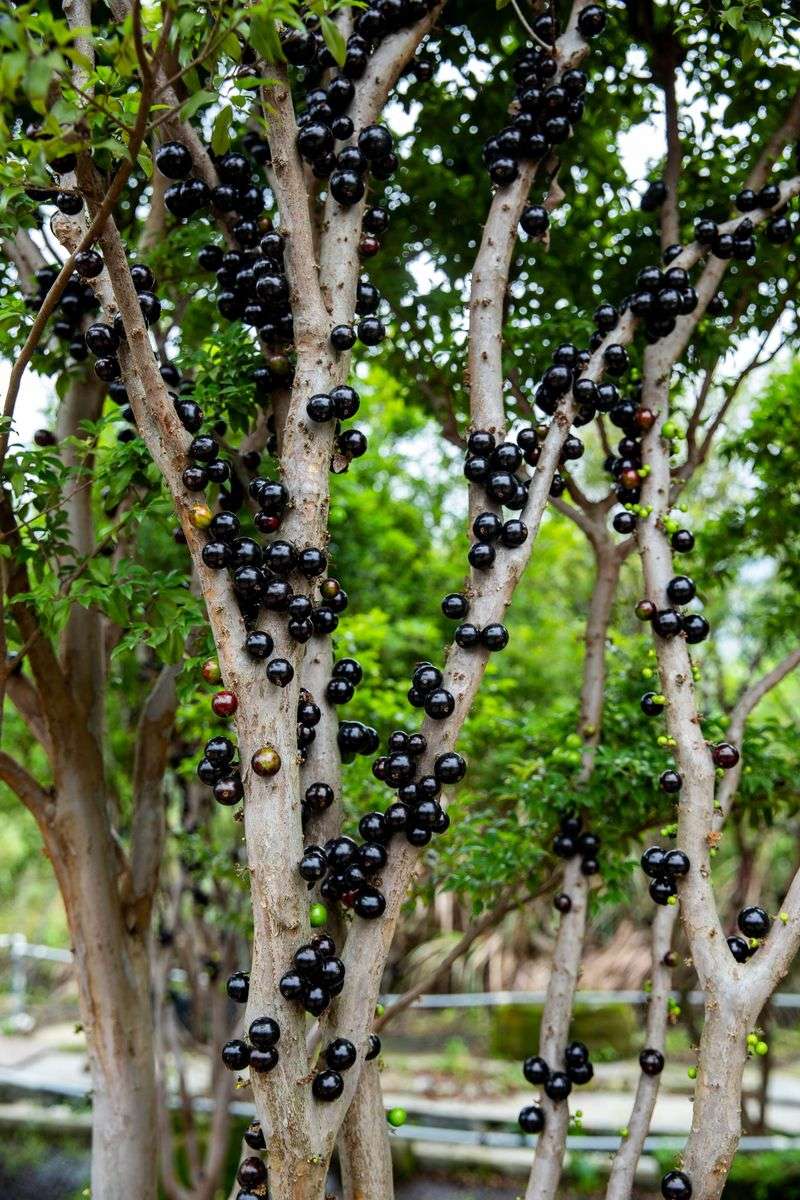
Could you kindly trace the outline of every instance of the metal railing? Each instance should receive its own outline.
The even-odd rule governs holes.
[[[17,1002],[17,1011],[24,1012],[27,993],[27,961],[47,961],[67,965],[74,961],[71,950],[28,942],[23,933],[0,934],[0,952],[7,949],[11,963],[11,992]],[[409,1008],[427,1010],[499,1007],[513,1005],[542,1005],[545,999],[545,991],[496,991],[492,992],[447,993],[424,994],[416,999]],[[613,1003],[641,1006],[649,1001],[649,993],[640,989],[602,991],[577,990],[575,1004],[581,1007],[600,1007]],[[778,993],[771,999],[772,1008],[800,1011],[800,993]],[[686,998],[693,1006],[702,1006],[705,1000],[701,991],[691,991]],[[383,1003],[389,1005],[401,999],[401,994],[390,993],[382,996]],[[170,973],[175,982],[185,979],[185,972],[178,967]],[[678,1000],[679,994],[675,991],[673,998]]]
[[[420,1112],[421,1121],[411,1121],[393,1133],[394,1138],[413,1143],[503,1151],[534,1147],[536,1139],[509,1129],[485,1129],[485,1118],[471,1120],[466,1112],[459,1125],[430,1123],[430,1113]],[[68,950],[28,942],[24,934],[0,934],[0,960],[6,952],[10,964],[12,1007],[11,1021],[23,1029],[27,1016],[29,969],[34,962],[50,962],[64,966],[72,964],[74,955]],[[537,991],[432,994],[419,997],[412,1007],[418,1010],[435,1010],[496,1007],[510,1005],[541,1005],[546,993]],[[648,993],[642,990],[619,990],[615,991],[578,991],[575,1004],[586,1007],[601,1007],[612,1002],[640,1006],[648,1001]],[[611,1133],[575,1133],[569,1135],[567,1144],[569,1151],[607,1154],[616,1150],[620,1143],[620,1135]],[[800,1136],[773,1134],[762,1136],[744,1136],[739,1150],[744,1153],[800,1149]],[[88,1086],[77,1086],[63,1079],[47,1081],[38,1080],[33,1091],[76,1100],[88,1099]],[[646,1139],[645,1152],[677,1150],[684,1144],[680,1134],[653,1134]],[[772,1001],[775,1008],[800,1010],[800,993],[778,993]],[[255,1114],[254,1104],[235,1099],[229,1106],[233,1115],[249,1119]],[[198,1112],[211,1112],[214,1103],[207,1097],[198,1096],[191,1100]],[[690,1004],[703,1004],[702,992],[691,992],[688,997]],[[12,1074],[0,1069],[0,1085],[11,1083]],[[388,1004],[399,999],[398,995],[388,994],[382,999]],[[184,972],[175,970],[174,978],[183,978]]]

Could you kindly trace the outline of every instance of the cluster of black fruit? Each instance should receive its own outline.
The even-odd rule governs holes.
[[[94,366],[95,375],[101,380],[110,383],[120,378],[121,371],[117,355],[117,351],[125,336],[121,315],[117,312],[112,325],[105,322],[95,322],[86,329],[84,337],[87,350],[97,357]],[[156,284],[152,271],[145,264],[135,263],[130,268],[131,279],[137,294],[144,322],[148,327],[159,319],[161,313],[161,304],[155,292]]]
[[[294,955],[291,967],[282,977],[279,984],[279,989],[284,999],[296,1004],[312,1015],[319,1016],[326,1010],[332,999],[343,990],[345,978],[345,965],[336,955],[336,944],[328,934],[319,934],[298,948]]]
[[[495,436],[491,431],[475,430],[468,437],[464,471],[464,475],[470,482],[478,484],[483,488],[489,500],[512,511],[520,511],[525,506],[528,492],[528,480],[517,474],[526,456],[526,450],[530,449],[530,456],[535,463],[539,453],[539,440],[534,430],[522,430],[517,444],[507,441],[497,444]]]
[[[472,531],[476,540],[472,545],[468,553],[468,560],[471,566],[478,570],[487,570],[495,563],[497,543],[508,549],[516,548],[524,543],[528,535],[527,526],[520,519],[511,519],[504,522],[493,512],[487,511],[477,515],[473,523]],[[503,443],[502,445],[515,445],[512,443]],[[519,450],[518,445],[513,448]]]
[[[273,538],[262,545],[253,538],[241,536],[239,519],[233,512],[223,511],[212,516],[207,526],[208,541],[202,551],[203,562],[213,570],[227,569],[244,620],[253,634],[244,646],[249,655],[258,659],[269,657],[273,648],[269,635],[252,630],[262,609],[287,614],[287,633],[293,641],[306,642],[314,635],[331,634],[338,624],[338,615],[347,608],[348,598],[335,579],[325,579],[319,584],[320,600],[316,605],[304,592],[295,592],[288,578],[293,575],[309,582],[321,576],[327,568],[327,556],[317,547],[299,548],[287,541]],[[183,473],[184,486],[193,491],[228,477],[230,466],[218,459],[218,441],[211,435],[198,434],[187,449],[191,464]],[[260,506],[253,523],[261,533],[270,534],[278,530],[288,502],[288,493],[283,483],[257,475],[249,484],[250,494]],[[283,687],[291,678],[284,666],[267,668],[270,679]],[[191,401],[180,401],[176,407],[180,418],[186,424],[186,408],[198,409]]]
[[[571,343],[563,343],[553,351],[552,365],[548,368],[534,394],[536,405],[548,415],[553,415],[562,399],[571,391],[575,407],[573,424],[577,427],[587,424],[600,412],[611,413],[620,402],[617,386],[610,382],[596,383],[585,375],[592,354],[604,340],[604,336],[595,334],[590,341],[590,349],[580,350]],[[605,373],[614,377],[622,376],[629,368],[629,357],[626,349],[620,343],[610,343],[603,349],[603,368]],[[562,463],[582,457],[583,447],[578,438],[570,437],[565,441],[561,456]],[[564,487],[562,480],[556,494],[560,494]]]
[[[280,1026],[273,1017],[263,1016],[253,1020],[250,1025],[247,1039],[232,1039],[225,1044],[222,1050],[222,1061],[229,1070],[240,1071],[248,1068],[257,1073],[267,1073],[274,1069],[280,1059],[277,1044],[280,1038]]]
[[[668,335],[674,330],[678,316],[691,314],[697,307],[699,299],[695,288],[691,285],[688,272],[684,267],[668,266],[663,271],[657,264],[640,269],[635,280],[635,290],[624,299],[620,307],[622,312],[629,310],[642,321],[646,340],[651,344]]]
[[[748,906],[739,913],[737,921],[738,929],[743,936],[734,935],[727,938],[727,943],[735,960],[740,963],[746,962],[756,951],[761,940],[765,938],[769,932],[771,925],[771,920],[763,908],[756,906]]]
[[[215,735],[205,745],[203,755],[197,766],[196,773],[202,783],[212,788],[214,799],[220,804],[227,807],[236,806],[242,799],[244,794],[241,776],[240,764],[235,759],[236,749],[230,739],[223,735]]]
[[[192,174],[194,164],[189,148],[180,141],[170,141],[162,144],[156,152],[155,163],[160,173],[172,182],[165,192],[164,202],[169,212],[180,219],[188,219],[212,205],[217,213],[225,215],[236,214],[239,219],[231,225],[231,232],[240,245],[256,245],[260,230],[259,219],[265,211],[265,195],[260,179],[254,175],[252,161],[261,167],[270,160],[268,143],[254,133],[248,133],[243,140],[243,152],[234,150],[219,156],[212,155],[220,183],[212,188],[202,179]]]
[[[564,1071],[554,1071],[541,1056],[528,1057],[523,1064],[523,1073],[528,1083],[543,1089],[548,1098],[555,1103],[567,1100],[573,1085],[580,1086],[588,1084],[595,1075],[587,1046],[582,1041],[571,1041],[564,1050]],[[545,1124],[545,1112],[539,1104],[533,1104],[522,1108],[517,1122],[525,1133],[533,1134],[541,1132]]]
[[[67,342],[69,355],[77,361],[85,360],[88,352],[81,329],[81,321],[84,316],[97,311],[99,305],[92,288],[83,281],[80,272],[75,271],[67,284],[56,310],[56,318],[52,327],[52,333],[58,340]],[[34,312],[40,309],[59,272],[59,268],[52,266],[43,266],[36,271],[37,293],[26,298],[26,306]]]
[[[432,775],[417,776],[419,759],[428,746],[422,733],[408,734],[403,731],[394,731],[388,738],[388,754],[375,760],[373,767],[374,776],[397,792],[397,803],[407,806],[411,812],[405,828],[400,825],[399,813],[387,811],[386,817],[392,833],[404,829],[412,844],[424,844],[431,839],[421,837],[420,826],[436,833],[445,832],[449,824],[448,819],[435,801],[442,786],[454,785],[464,778],[467,767],[464,758],[455,751],[447,751],[437,756],[434,762]],[[428,663],[424,669],[432,669]]]
[[[375,884],[388,859],[388,849],[392,837],[402,833],[411,845],[421,847],[429,843],[433,835],[444,833],[449,826],[449,819],[438,799],[442,786],[459,782],[467,771],[463,758],[455,752],[442,753],[435,760],[432,774],[416,778],[419,759],[427,747],[423,735],[395,731],[388,739],[388,754],[375,760],[373,771],[376,777],[397,791],[397,798],[383,812],[375,811],[362,815],[358,827],[362,843],[343,835],[329,840],[324,846],[308,845],[297,868],[310,887],[320,884],[320,896],[327,901],[340,902],[365,919],[378,919],[386,909],[385,897]]]
[[[582,118],[587,77],[583,71],[575,68],[559,73],[559,66],[552,50],[557,36],[556,22],[548,13],[536,18],[532,29],[542,47],[526,47],[517,57],[513,71],[516,88],[511,108],[513,113],[509,124],[486,141],[483,148],[483,159],[492,182],[504,187],[518,178],[520,162],[541,160],[554,146],[564,143],[572,134],[574,125]],[[605,25],[605,11],[600,5],[587,5],[578,14],[578,29],[585,38],[599,34]]]
[[[284,245],[282,236],[272,230],[265,214],[265,191],[256,168],[269,159],[269,145],[252,133],[243,138],[243,150],[250,154],[234,150],[214,159],[219,183],[210,190],[203,180],[191,176],[193,164],[190,150],[180,142],[164,143],[155,154],[157,170],[174,182],[164,195],[167,208],[179,218],[188,217],[212,204],[216,213],[231,219],[229,228],[238,248],[225,251],[211,243],[199,249],[198,264],[203,270],[216,272],[218,309],[226,319],[238,319],[258,329],[265,351],[270,350],[254,381],[260,395],[291,384],[294,368],[284,349],[294,341],[293,321],[289,300],[289,290],[283,264]]]
[[[450,821],[439,800],[442,787],[457,784],[465,777],[467,766],[463,757],[455,751],[442,752],[434,760],[432,774],[418,775],[420,759],[427,747],[426,740],[422,734],[408,734],[398,729],[389,735],[387,746],[388,753],[377,758],[372,766],[373,776],[396,792],[396,800],[390,804],[382,815],[387,837],[402,833],[411,845],[421,847],[429,843],[434,834],[444,834],[449,827]],[[436,670],[426,663],[422,669],[429,672]],[[379,824],[376,820],[374,826],[377,831]]]
[[[470,608],[468,598],[463,593],[450,593],[442,599],[441,609],[446,618],[460,621],[454,633],[454,641],[463,649],[482,647],[490,651],[498,651],[504,649],[509,639],[508,631],[502,623],[493,622],[481,627],[463,619],[469,615]],[[479,523],[485,534],[489,523],[481,518],[491,518],[499,531],[497,535],[502,545],[509,546],[515,537],[520,537],[520,545],[527,535],[527,529],[521,521],[512,519],[503,524],[494,513],[480,514],[473,525],[473,531]],[[491,558],[494,562],[495,546],[490,542],[477,541],[471,548],[469,557],[473,567],[478,565],[473,561],[477,547],[488,547],[492,552]]]
[[[637,275],[633,292],[625,298],[618,309],[610,303],[602,303],[594,313],[596,329],[590,342],[590,349],[595,350],[616,326],[622,312],[629,310],[642,321],[647,342],[653,343],[672,332],[678,317],[689,314],[697,308],[698,298],[685,268],[669,265],[683,252],[683,245],[674,244],[665,248],[663,255],[664,269],[656,265],[644,267]],[[655,414],[641,403],[640,385],[633,398],[597,404],[597,411],[609,412],[610,420],[624,432],[616,455],[609,456],[604,465],[615,481],[615,494],[622,505],[636,505],[640,500],[641,437],[655,422]],[[755,252],[754,224],[747,216],[732,233],[720,233],[717,223],[709,217],[700,217],[695,224],[695,239],[718,257],[750,259]],[[735,203],[742,212],[773,209],[780,201],[780,187],[776,184],[768,184],[757,193],[748,189],[739,193]],[[783,209],[768,221],[766,232],[768,239],[776,245],[792,236],[792,224]],[[703,617],[691,613],[687,618],[687,638],[702,641],[709,631]],[[636,529],[637,519],[632,511],[619,511],[613,519],[614,529],[628,535]],[[666,199],[666,188],[659,182],[648,187],[643,205],[650,212]],[[718,294],[707,305],[709,315],[720,315],[725,309],[725,298]],[[681,531],[679,537],[690,536]]]
[[[317,393],[310,398],[306,406],[307,415],[312,422],[320,424],[336,421],[335,448],[339,456],[343,456],[346,464],[366,453],[367,447],[367,439],[365,434],[357,428],[341,429],[341,422],[355,415],[361,405],[358,393],[350,385],[340,385],[333,388],[330,393]],[[378,291],[371,285],[359,282],[358,296]],[[336,472],[341,472],[342,468],[334,457],[333,468]]]
[[[304,28],[287,30],[282,37],[283,52],[291,65],[304,68],[305,106],[298,114],[297,149],[310,166],[315,177],[328,180],[330,195],[345,208],[361,201],[365,193],[367,172],[380,181],[388,180],[398,167],[391,134],[383,125],[371,125],[358,131],[357,139],[353,143],[354,122],[348,114],[356,95],[358,81],[364,75],[369,58],[385,35],[422,19],[434,4],[379,0],[359,13],[346,43],[344,61],[334,76],[326,80],[326,73],[337,65],[318,29],[316,20],[309,16]],[[336,143],[344,143],[337,152]]]
[[[364,75],[369,58],[388,35],[421,21],[434,8],[434,0],[369,0],[356,13],[352,33],[347,40],[344,61],[339,68],[339,79],[357,81]],[[304,27],[300,29],[287,29],[282,35],[282,45],[285,57],[292,66],[304,68],[304,82],[312,88],[323,82],[326,72],[338,66],[320,31],[318,18],[307,12],[304,17]],[[339,87],[346,90],[343,83]]]
[[[354,839],[344,835],[329,839],[324,846],[313,844],[305,846],[298,868],[301,877],[308,882],[310,888],[319,883],[322,898],[329,901],[338,901],[351,908],[359,916],[365,919],[376,919],[384,913],[386,904],[385,898],[373,881],[385,866],[388,859],[386,843],[387,833],[382,814],[370,813],[361,819],[360,828],[365,839],[360,845]]]
[[[344,1089],[343,1073],[348,1070],[355,1064],[357,1057],[356,1047],[348,1039],[340,1037],[332,1040],[323,1053],[322,1058],[325,1064],[315,1073],[312,1083],[312,1093],[316,1099],[326,1102],[334,1101],[340,1097]],[[365,1060],[369,1061],[377,1057],[380,1052],[381,1046],[379,1038],[372,1033],[369,1037]]]
[[[202,269],[215,272],[218,290],[217,303],[221,315],[230,320],[239,320],[256,329],[267,353],[265,364],[260,370],[257,380],[258,391],[266,394],[291,384],[295,367],[287,353],[293,344],[294,330],[288,282],[284,264],[284,238],[272,228],[263,233],[261,227],[270,222],[263,218],[260,222],[238,222],[233,226],[234,236],[247,238],[234,249],[224,250],[213,243],[202,247],[198,255],[198,263]],[[377,314],[381,301],[380,293],[367,279],[360,279],[357,290],[356,312],[360,319],[355,328],[344,324],[333,327],[330,334],[332,345],[339,351],[351,349],[357,338],[366,346],[377,346],[386,336],[385,325]],[[382,207],[370,207],[363,215],[363,234],[359,248],[363,257],[369,257],[381,248],[374,234],[388,228],[388,213]]]
[[[652,846],[645,850],[641,858],[641,868],[650,880],[649,890],[651,898],[659,905],[667,905],[672,897],[677,894],[677,880],[687,875],[690,869],[690,861],[685,852],[679,849],[665,850],[658,846]]]
[[[597,855],[600,845],[600,839],[598,835],[582,828],[582,820],[576,813],[566,813],[559,820],[559,831],[553,840],[553,852],[559,857],[566,860],[581,855],[581,872],[586,876],[595,875],[599,870]]]
[[[329,192],[341,207],[350,207],[362,200],[366,192],[366,177],[368,173],[378,180],[388,180],[396,169],[398,160],[393,150],[393,137],[384,125],[373,124],[360,129],[355,144],[351,141],[335,154],[334,145],[348,128],[347,139],[353,135],[353,120],[344,114],[355,94],[355,84],[344,75],[333,79],[327,88],[315,88],[307,94],[307,107],[298,117],[297,147],[300,154],[311,166],[315,177],[327,179]]]
[[[708,248],[714,256],[723,259],[750,260],[756,255],[755,225],[747,215],[731,232],[721,232],[716,221],[707,216],[701,216],[696,220],[694,232],[697,242]],[[735,205],[739,211],[746,214],[757,210],[768,211],[776,208],[780,202],[781,194],[779,184],[768,183],[757,192],[752,189],[745,189],[736,194]],[[769,242],[776,245],[786,243],[793,235],[793,226],[784,206],[766,222],[764,233]]]
[[[248,133],[243,140],[242,151],[233,150],[216,159],[215,166],[220,182],[207,194],[215,210],[229,218],[235,214],[239,219],[230,222],[229,228],[238,248],[225,251],[213,243],[203,246],[198,253],[198,264],[202,269],[216,273],[218,310],[227,319],[238,319],[257,329],[265,349],[271,351],[256,380],[259,391],[266,393],[291,383],[294,367],[284,351],[293,341],[294,334],[288,284],[283,266],[284,242],[265,214],[265,192],[257,167],[268,160],[269,146]],[[168,162],[162,161],[166,146],[156,154],[156,165],[172,179],[178,171],[189,173],[192,164],[189,150],[179,143],[168,143],[171,153]],[[182,189],[188,181],[174,186]],[[247,150],[254,161],[248,162]]]
[[[396,800],[389,805],[383,814],[371,813],[362,818],[360,829],[363,836],[389,838],[393,835],[403,833],[410,844],[418,847],[427,846],[434,834],[443,834],[449,828],[450,820],[438,799],[442,786],[457,784],[466,774],[466,761],[455,751],[444,752],[435,758],[432,774],[418,776],[419,760],[426,748],[426,740],[423,735],[395,731],[388,738],[388,755],[380,756],[373,764],[373,776],[396,791]]]
[[[682,633],[689,644],[698,644],[708,637],[710,629],[707,619],[696,613],[681,613],[676,606],[660,609],[652,602],[646,599],[636,605],[636,613],[639,619],[649,621],[658,636],[667,640]],[[666,591],[668,600],[677,606],[685,606],[696,596],[696,587],[692,579],[685,575],[676,575],[668,582]],[[678,534],[688,531],[676,531],[672,539],[678,538]],[[653,711],[647,715],[657,715]]]

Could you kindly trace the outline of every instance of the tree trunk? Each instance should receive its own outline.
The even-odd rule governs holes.
[[[94,754],[76,746],[72,756],[56,753],[56,812],[44,833],[64,901],[76,963],[81,1014],[87,1045],[92,1084],[93,1128],[91,1194],[99,1200],[109,1200],[123,1190],[138,1200],[155,1200],[157,1167],[156,1103],[147,938],[147,929],[128,928],[118,894],[117,856],[105,810],[102,765]]]
[[[661,1075],[651,1076],[641,1072],[626,1135],[613,1159],[605,1200],[629,1200],[637,1168],[650,1127],[660,1087]],[[650,996],[646,1025],[646,1047],[657,1049],[664,1054],[668,1021],[668,1000],[671,989],[671,969],[665,959],[670,949],[677,916],[677,907],[665,906],[658,908],[653,919],[652,941],[653,955]]]
[[[719,1200],[741,1137],[741,1105],[742,1079],[746,1058],[747,1019],[734,1005],[712,999],[706,1004],[706,1018],[700,1045],[699,1069],[694,1098],[692,1127],[684,1152],[682,1169],[691,1180],[694,1200]]]
[[[562,917],[555,945],[540,1034],[539,1055],[555,1070],[561,1070],[572,1017],[572,1007],[579,974],[586,923],[588,881],[581,871],[581,860],[577,856],[567,862],[564,872],[564,890],[571,898],[572,908]],[[570,1117],[568,1101],[554,1102],[542,1093],[540,1103],[545,1115],[544,1130],[539,1134],[525,1200],[554,1200],[558,1190]]]
[[[269,1186],[269,1200],[324,1200],[326,1193],[325,1185],[328,1172],[328,1161],[321,1156],[304,1159],[291,1156],[280,1150],[273,1153],[268,1142]]]
[[[344,1200],[393,1200],[394,1195],[392,1162],[387,1123],[384,1110],[379,1068],[376,1062],[364,1064],[355,1095],[342,1126],[338,1144]]]
[[[611,545],[604,544],[599,548],[593,545],[595,560],[595,576],[585,634],[585,651],[580,702],[579,732],[583,740],[580,782],[586,782],[591,777],[602,728],[606,668],[605,657],[609,625],[618,585],[622,558]]]

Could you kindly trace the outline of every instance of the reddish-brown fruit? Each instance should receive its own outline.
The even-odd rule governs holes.
[[[362,257],[367,258],[375,256],[381,250],[381,243],[376,237],[369,235],[364,235],[361,240],[359,246],[359,252]]]
[[[212,700],[212,709],[215,715],[222,718],[227,718],[232,716],[236,711],[238,707],[238,700],[236,696],[232,691],[224,690],[215,694]]]
[[[654,424],[656,419],[656,415],[651,409],[644,407],[639,407],[634,414],[634,422],[641,430],[650,430]]]
[[[738,749],[730,743],[724,742],[718,744],[712,748],[712,760],[717,767],[727,770],[732,768],[738,763],[740,755]]]

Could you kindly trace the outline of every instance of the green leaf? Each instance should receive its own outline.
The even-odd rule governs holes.
[[[261,13],[255,11],[250,22],[250,43],[260,56],[269,62],[282,62],[284,58],[275,21]]]
[[[188,120],[196,114],[201,108],[217,102],[219,98],[218,94],[205,90],[201,90],[190,96],[188,100],[181,106],[181,119]]]
[[[339,66],[343,65],[347,52],[346,41],[341,31],[330,17],[323,15],[320,19],[320,27],[325,43]]]
[[[212,149],[217,154],[224,154],[230,146],[230,131],[233,115],[233,111],[230,105],[225,105],[219,112],[214,121],[211,140]]]

